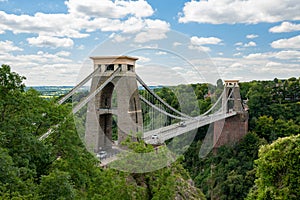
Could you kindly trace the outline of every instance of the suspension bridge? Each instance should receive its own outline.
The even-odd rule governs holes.
[[[201,115],[195,116],[191,116],[179,110],[172,107],[147,86],[147,85],[135,72],[135,63],[139,58],[125,56],[100,56],[96,57],[91,57],[94,65],[94,71],[85,78],[58,102],[59,104],[63,103],[73,95],[80,90],[81,87],[91,81],[90,93],[73,107],[72,113],[75,114],[82,109],[86,108],[85,137],[86,146],[89,150],[98,153],[102,150],[111,149],[114,143],[112,139],[113,130],[112,125],[114,119],[113,116],[117,116],[117,126],[118,144],[125,140],[129,135],[135,139],[140,132],[142,138],[146,143],[156,145],[178,136],[206,125],[214,123],[214,130],[213,141],[214,147],[217,147],[240,140],[247,133],[248,125],[248,114],[243,105],[237,80],[231,80],[225,81],[224,90],[211,108]],[[46,139],[51,133],[51,129],[39,138],[41,140]],[[145,115],[151,118],[152,122],[146,119]],[[138,91],[143,88],[143,95]],[[158,121],[159,126],[155,125],[155,120]]]

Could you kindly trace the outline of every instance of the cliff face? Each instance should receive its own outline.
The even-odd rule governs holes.
[[[156,171],[147,173],[139,174],[132,174],[128,175],[127,181],[129,185],[134,185],[139,188],[140,193],[138,198],[135,193],[132,199],[159,199],[182,200],[188,199],[191,200],[202,200],[206,199],[204,195],[201,190],[195,187],[193,182],[189,175],[178,161],[169,166]]]
[[[193,182],[191,179],[187,180],[185,180],[182,178],[178,178],[176,181],[176,194],[174,199],[177,200],[187,200],[185,199],[194,200],[202,200],[206,199],[204,194],[197,188],[195,187]]]

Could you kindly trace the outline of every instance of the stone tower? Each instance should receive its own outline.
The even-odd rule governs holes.
[[[101,85],[111,79],[105,86],[88,104],[88,108],[86,120],[86,131],[85,135],[86,145],[90,151],[98,152],[101,150],[109,150],[112,146],[112,127],[113,115],[117,115],[118,139],[118,143],[124,140],[130,134],[134,139],[137,132],[142,132],[142,115],[135,70],[135,63],[138,58],[126,56],[101,56],[97,57],[91,57],[94,64],[94,69],[100,68],[99,73],[93,77],[90,92],[94,91]],[[112,107],[112,102],[113,98],[116,101],[117,107]]]
[[[226,144],[232,144],[237,142],[242,139],[242,138],[248,131],[248,112],[244,109],[241,98],[240,94],[239,81],[237,80],[225,80],[225,92],[223,98],[222,106],[225,113],[237,112],[237,115],[218,121],[214,123],[214,148],[217,148]]]

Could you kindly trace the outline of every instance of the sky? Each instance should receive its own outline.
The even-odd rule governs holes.
[[[91,55],[116,54],[127,54],[139,57],[136,72],[151,85],[174,84],[196,82],[205,82],[208,73],[214,73],[214,78],[231,79],[239,79],[240,81],[281,79],[300,76],[300,7],[299,0],[214,0],[199,1],[191,0],[65,0],[33,0],[29,1],[19,0],[0,0],[0,64],[7,64],[11,66],[12,70],[27,77],[26,85],[30,86],[53,85],[75,85],[84,75],[83,70]]]

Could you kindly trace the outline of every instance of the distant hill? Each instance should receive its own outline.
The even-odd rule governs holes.
[[[45,98],[49,98],[56,97],[63,95],[69,92],[73,87],[74,86],[32,86],[30,87],[26,87],[26,91],[27,90],[31,88],[32,88],[40,92],[41,93],[41,97]]]
[[[26,87],[26,90],[28,90],[31,88],[32,88],[40,92],[41,93],[41,97],[45,98],[49,98],[61,96],[69,92],[74,86],[29,86],[31,87]],[[154,90],[153,89],[161,88],[164,86],[150,86],[149,85],[150,89]],[[83,86],[82,90],[89,90],[89,87],[87,86]],[[139,90],[143,90],[144,89],[141,85],[139,88]]]

